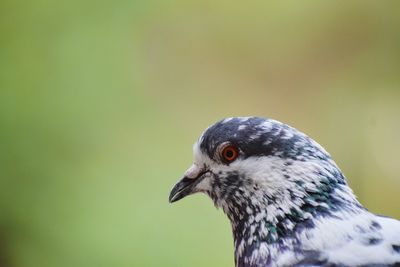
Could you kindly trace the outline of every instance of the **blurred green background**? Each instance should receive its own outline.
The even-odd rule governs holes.
[[[226,1],[125,1],[45,1],[1,0],[0,5],[0,267],[181,266],[233,266],[233,244],[229,222],[204,195],[195,195],[173,205],[167,202],[169,190],[192,162],[192,143],[208,125],[226,116],[253,115],[275,118],[296,127],[320,142],[336,159],[362,203],[374,212],[400,218],[400,164],[398,152],[400,147],[400,6],[398,1],[256,1],[247,3]]]

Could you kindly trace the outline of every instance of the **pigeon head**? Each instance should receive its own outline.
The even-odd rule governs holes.
[[[230,220],[233,232],[235,251],[235,263],[237,267],[279,266],[369,266],[382,261],[391,262],[398,262],[398,246],[394,238],[395,231],[380,230],[384,227],[394,229],[394,219],[388,224],[378,217],[372,215],[358,202],[346,182],[342,173],[330,156],[319,144],[306,135],[289,126],[274,120],[254,117],[227,118],[214,124],[205,131],[194,145],[194,161],[181,180],[173,187],[169,198],[170,202],[174,202],[194,193],[203,192],[211,198],[216,206],[222,208]],[[381,237],[387,234],[386,241]]]
[[[354,203],[355,199],[342,174],[327,152],[316,142],[301,132],[289,126],[274,120],[255,117],[238,117],[221,120],[210,127],[205,131],[194,145],[194,163],[186,172],[184,176],[173,188],[170,194],[169,202],[174,202],[194,193],[199,192],[206,193],[214,202],[217,207],[221,207],[231,220],[234,228],[245,221],[258,220],[264,220],[273,225],[286,218],[297,220],[305,219],[318,214],[326,214],[333,210],[348,206],[346,203]]]

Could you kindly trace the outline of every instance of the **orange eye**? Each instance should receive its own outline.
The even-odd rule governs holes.
[[[224,148],[223,147],[222,153],[222,157],[225,161],[230,162],[234,161],[238,156],[239,155],[238,150],[235,146],[231,145],[229,145]]]

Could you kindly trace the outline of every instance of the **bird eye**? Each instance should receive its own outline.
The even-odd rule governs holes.
[[[224,160],[229,163],[235,160],[238,156],[239,155],[238,150],[235,146],[231,145],[227,145],[229,146],[224,147],[221,153],[221,155]]]

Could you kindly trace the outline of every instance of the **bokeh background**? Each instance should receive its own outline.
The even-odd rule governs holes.
[[[85,1],[77,0],[45,1],[1,0],[0,5],[0,267],[183,266],[233,266],[233,244],[229,222],[204,195],[195,195],[173,205],[167,202],[169,191],[192,161],[192,144],[208,125],[226,116],[253,115],[275,118],[296,127],[320,142],[336,159],[362,203],[374,212],[400,218],[400,137],[400,6],[398,1],[265,1],[243,2],[221,1],[149,0]]]

